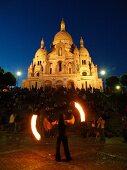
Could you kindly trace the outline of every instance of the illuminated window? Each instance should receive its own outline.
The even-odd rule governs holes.
[[[37,88],[37,82],[35,82],[35,88]]]
[[[59,56],[62,56],[62,48],[60,46],[58,53]]]
[[[85,83],[86,88],[87,90],[87,80]]]
[[[43,65],[41,68],[42,72],[43,70]]]
[[[85,65],[86,64],[86,60],[82,60],[82,65]]]
[[[73,69],[69,68],[69,74],[71,74],[72,70]]]
[[[82,82],[82,89],[84,89],[84,84]]]
[[[54,64],[50,63],[49,73],[52,74],[52,65]]]
[[[63,71],[62,70],[62,62],[59,62],[59,72]]]
[[[50,68],[50,74],[52,74],[52,68]]]

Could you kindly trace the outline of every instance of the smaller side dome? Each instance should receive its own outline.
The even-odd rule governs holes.
[[[80,46],[79,53],[85,56],[89,56],[89,52],[88,51],[84,46],[84,41],[82,37],[80,39]]]
[[[47,54],[47,51],[45,47],[44,46],[44,39],[42,38],[41,42],[40,47],[37,51],[35,55],[36,56],[41,56]]]
[[[85,56],[89,56],[89,53],[87,49],[83,47],[84,48],[80,48],[79,51],[79,53]]]
[[[47,50],[44,48],[45,49],[39,48],[36,53],[35,56],[41,56],[47,54]]]

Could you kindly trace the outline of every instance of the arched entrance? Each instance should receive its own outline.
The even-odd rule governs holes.
[[[68,81],[67,82],[67,88],[74,88],[74,81],[70,80]]]
[[[59,80],[57,81],[56,82],[56,87],[60,87],[63,86],[63,81]]]
[[[44,83],[44,85],[50,87],[48,86],[52,86],[52,82],[50,80],[46,80]]]

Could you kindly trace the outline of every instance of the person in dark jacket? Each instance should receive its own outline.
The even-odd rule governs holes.
[[[65,155],[66,157],[65,161],[70,161],[71,159],[69,148],[68,143],[68,139],[66,134],[66,130],[65,117],[64,119],[65,115],[61,113],[59,114],[58,125],[58,133],[56,145],[56,161],[60,162],[61,160],[60,152],[60,148],[61,142],[62,142],[64,150]]]

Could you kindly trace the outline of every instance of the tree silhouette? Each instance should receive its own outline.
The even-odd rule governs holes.
[[[123,86],[127,86],[127,74],[124,74],[120,76],[120,82]]]
[[[119,79],[117,76],[111,76],[107,78],[106,79],[106,83],[107,87],[108,87],[112,90],[114,91],[115,90],[115,86],[119,84],[120,84]]]
[[[10,72],[6,72],[4,75],[4,82],[5,86],[15,86],[16,84],[16,79],[12,73]]]
[[[0,89],[6,88],[8,86],[15,86],[16,84],[16,79],[12,73],[10,72],[5,72],[3,68],[0,67]]]

